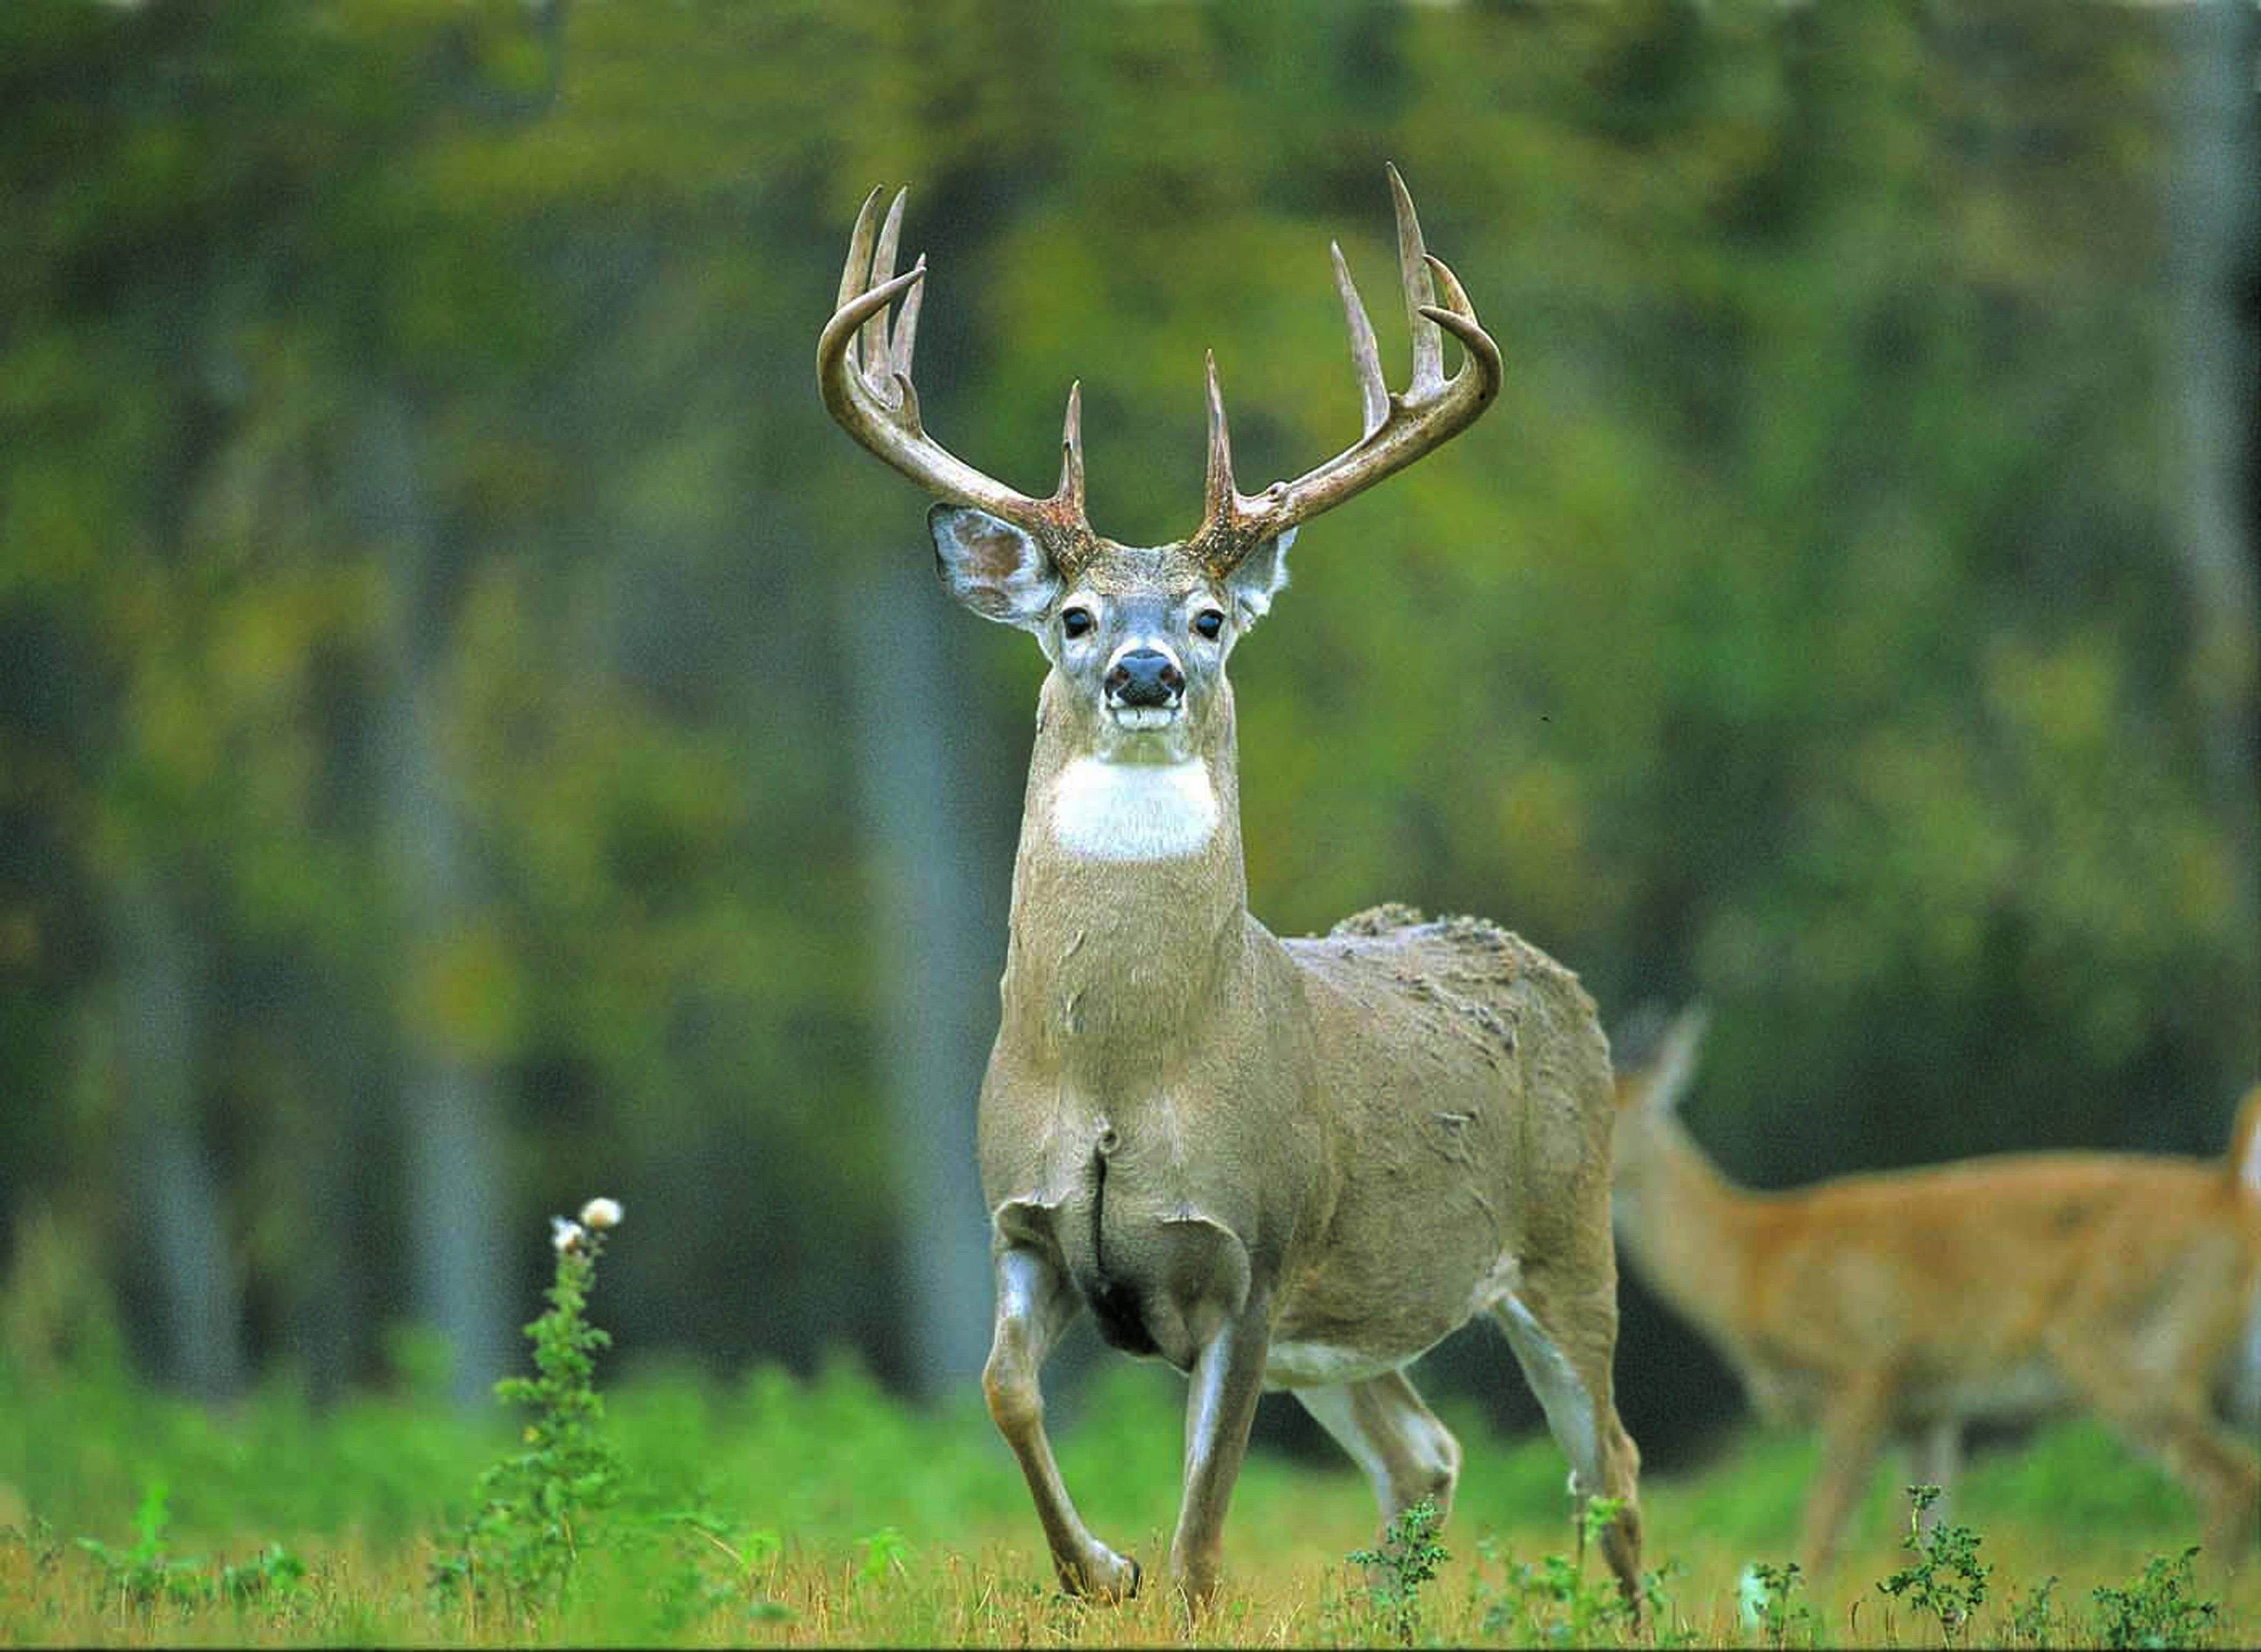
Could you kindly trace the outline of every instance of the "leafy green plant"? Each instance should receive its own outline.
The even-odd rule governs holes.
[[[1895,1598],[1904,1596],[1919,1610],[1936,1619],[1946,1642],[1952,1645],[1986,1598],[1992,1564],[1977,1559],[1980,1539],[1970,1528],[1942,1519],[1927,1528],[1923,1518],[1942,1495],[1940,1486],[1927,1484],[1908,1487],[1912,1503],[1908,1530],[1901,1544],[1913,1557],[1911,1563],[1877,1584],[1880,1591]]]
[[[169,1521],[169,1487],[162,1478],[147,1480],[134,1516],[136,1541],[124,1551],[93,1538],[80,1537],[76,1543],[103,1566],[110,1587],[137,1605],[150,1605],[162,1598],[181,1605],[200,1604],[212,1598],[213,1584],[197,1562],[171,1555],[165,1539]]]
[[[535,1375],[505,1377],[494,1386],[499,1400],[533,1411],[520,1449],[487,1468],[476,1483],[478,1506],[431,1573],[431,1582],[441,1589],[500,1590],[521,1605],[553,1605],[563,1594],[596,1517],[616,1499],[621,1466],[603,1431],[604,1404],[594,1386],[594,1357],[612,1339],[585,1317],[607,1233],[621,1218],[617,1203],[600,1198],[585,1205],[580,1221],[552,1218],[556,1268],[544,1312],[523,1329],[533,1345]]]
[[[1820,1622],[1809,1604],[1793,1598],[1804,1580],[1800,1566],[1793,1561],[1779,1566],[1755,1562],[1742,1573],[1738,1590],[1741,1613],[1747,1625],[1762,1632],[1769,1646],[1778,1648],[1794,1644],[1809,1647],[1817,1643]]]
[[[1449,1553],[1436,1539],[1442,1518],[1432,1498],[1425,1497],[1400,1512],[1388,1525],[1380,1548],[1353,1550],[1346,1560],[1367,1569],[1368,1600],[1379,1622],[1403,1644],[1411,1646],[1419,1624],[1421,1589],[1434,1578]]]
[[[2052,1573],[2021,1600],[2013,1590],[2008,1618],[2014,1645],[2038,1648],[2052,1646],[2059,1621],[2051,1597],[2059,1579]]]
[[[2193,1596],[2193,1562],[2200,1549],[2193,1545],[2173,1559],[2156,1555],[2147,1562],[2142,1574],[2125,1589],[2103,1585],[2091,1591],[2099,1607],[2098,1637],[2107,1645],[2133,1648],[2196,1647],[2203,1644],[2220,1611],[2219,1602]]]
[[[1498,1562],[1504,1577],[1497,1598],[1487,1605],[1481,1622],[1484,1634],[1535,1644],[1583,1645],[1609,1626],[1630,1627],[1633,1612],[1612,1580],[1589,1577],[1584,1557],[1620,1512],[1621,1501],[1597,1497],[1587,1501],[1580,1518],[1576,1558],[1549,1554],[1534,1565],[1501,1555],[1489,1538],[1479,1542],[1480,1562]],[[1660,1574],[1651,1572],[1643,1578],[1644,1594],[1654,1614],[1665,1606]]]
[[[257,1597],[279,1595],[297,1587],[306,1575],[304,1562],[281,1545],[269,1543],[248,1562],[224,1564],[214,1573],[206,1559],[173,1555],[166,1538],[170,1523],[169,1484],[162,1478],[148,1479],[135,1513],[136,1541],[123,1551],[93,1538],[81,1537],[76,1543],[104,1569],[107,1585],[126,1600],[145,1607],[162,1599],[181,1606],[199,1606],[223,1599],[242,1606]]]

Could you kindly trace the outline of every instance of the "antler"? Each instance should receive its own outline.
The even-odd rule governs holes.
[[[1402,277],[1413,347],[1411,381],[1402,396],[1387,391],[1373,329],[1337,243],[1331,245],[1337,284],[1344,306],[1363,411],[1363,435],[1355,444],[1291,482],[1276,483],[1255,497],[1240,494],[1233,484],[1227,427],[1213,353],[1206,363],[1209,439],[1205,516],[1188,548],[1221,576],[1256,545],[1332,507],[1418,459],[1470,425],[1495,399],[1504,378],[1500,350],[1479,323],[1464,290],[1446,265],[1426,252],[1410,196],[1394,164],[1386,167],[1394,198]],[[1448,380],[1443,373],[1441,330],[1451,332],[1467,354],[1461,370]]]
[[[1088,556],[1095,542],[1086,517],[1080,429],[1080,385],[1070,385],[1063,430],[1063,464],[1058,490],[1047,499],[1026,496],[965,463],[924,431],[910,374],[925,264],[923,255],[901,277],[893,273],[906,190],[899,190],[881,223],[878,209],[882,190],[875,188],[862,206],[853,232],[835,312],[821,334],[817,355],[818,382],[824,404],[836,421],[868,449],[938,498],[976,507],[1037,535],[1065,572]],[[902,301],[890,335],[887,311],[899,297]]]

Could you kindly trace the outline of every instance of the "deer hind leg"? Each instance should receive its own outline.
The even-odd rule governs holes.
[[[1361,1468],[1375,1490],[1384,1533],[1403,1511],[1426,1498],[1433,1503],[1440,1519],[1449,1512],[1461,1460],[1461,1447],[1452,1434],[1428,1409],[1402,1372],[1391,1372],[1374,1379],[1294,1390],[1296,1398]]]
[[[1641,1527],[1636,1493],[1640,1454],[1618,1417],[1611,1393],[1616,1324],[1614,1281],[1603,1289],[1557,1304],[1528,1287],[1500,1302],[1492,1311],[1544,1412],[1551,1433],[1572,1464],[1570,1485],[1583,1516],[1585,1501],[1598,1495],[1618,1503],[1618,1513],[1600,1534],[1604,1555],[1637,1620],[1644,1612],[1640,1571]]]
[[[985,1397],[995,1425],[1017,1458],[1032,1495],[1061,1584],[1072,1595],[1125,1598],[1136,1591],[1141,1577],[1137,1563],[1101,1543],[1084,1525],[1064,1485],[1044,1427],[1039,1370],[1059,1333],[1073,1318],[1081,1302],[1065,1273],[1050,1255],[1032,1246],[1016,1246],[1001,1251],[995,1264],[996,1306],[993,1346],[983,1375]]]
[[[2134,1446],[2157,1459],[2192,1495],[2200,1509],[2207,1548],[2233,1568],[2250,1561],[2261,1506],[2261,1454],[2215,1421],[2201,1384],[2170,1383],[2145,1371],[2123,1369],[2115,1362],[2060,1346],[2057,1358],[2071,1381],[2102,1418]]]

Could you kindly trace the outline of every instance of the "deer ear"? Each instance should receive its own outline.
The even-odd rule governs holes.
[[[1033,629],[1059,593],[1060,580],[1041,543],[1023,529],[977,509],[937,504],[928,514],[938,576],[945,589],[980,616],[999,622]]]
[[[1236,617],[1240,628],[1245,631],[1267,613],[1274,596],[1288,584],[1287,554],[1298,530],[1292,527],[1257,545],[1226,575],[1225,585],[1237,609]]]

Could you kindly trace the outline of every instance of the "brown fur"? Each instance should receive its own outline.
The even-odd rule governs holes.
[[[1245,1356],[1210,1385],[1215,1403],[1235,1409],[1214,1449],[1238,1456],[1271,1346],[1316,1342],[1365,1357],[1373,1368],[1343,1401],[1388,1518],[1422,1494],[1448,1500],[1459,1449],[1394,1371],[1511,1289],[1576,1371],[1594,1412],[1582,1423],[1599,1442],[1583,1478],[1626,1505],[1605,1547],[1628,1590],[1637,1579],[1636,1454],[1616,1419],[1611,1391],[1616,1283],[1607,1214],[1611,1109],[1607,1050],[1590,1002],[1570,973],[1511,935],[1475,919],[1428,923],[1403,907],[1360,915],[1323,938],[1280,941],[1245,911],[1229,685],[1219,680],[1195,745],[1220,803],[1221,826],[1203,856],[1114,863],[1062,854],[1048,834],[1047,814],[1082,710],[1056,672],[1044,686],[1016,876],[1001,1025],[980,1102],[980,1162],[1001,1257],[1021,1253],[1112,1317],[1115,1337],[1195,1374],[1194,1434],[1203,1414],[1203,1354],[1238,1333]],[[991,1394],[1044,1507],[1053,1501],[1048,1450],[1028,1435],[1036,1358],[1002,1311]],[[1196,1596],[1212,1589],[1228,1478],[1202,1481],[1202,1444],[1189,1437],[1188,1498],[1172,1559]],[[1062,1491],[1047,1519],[1062,1576],[1074,1588],[1110,1593],[1131,1586],[1136,1569],[1082,1530]]]
[[[1962,1426],[1970,1420],[2018,1420],[2085,1406],[2164,1462],[2198,1499],[2214,1552],[2237,1559],[2250,1547],[2261,1469],[2251,1445],[2222,1429],[2212,1413],[2261,1297],[2261,1197],[2236,1177],[2239,1162],[2072,1151],[1995,1156],[1921,1169],[1851,1175],[1781,1192],[1748,1192],[1726,1180],[1686,1133],[1671,1108],[1692,1061],[1697,1023],[1683,1017],[1662,1062],[1621,1081],[1617,1150],[1618,1236],[1644,1281],[1702,1329],[1736,1368],[1762,1414],[1820,1425],[1826,1457],[1804,1517],[1803,1554],[1810,1570],[1826,1567],[1885,1440],[1911,1448],[1919,1480],[1944,1485],[1954,1476]],[[2261,1087],[2245,1099],[2233,1141],[2250,1151],[2261,1109]]]

